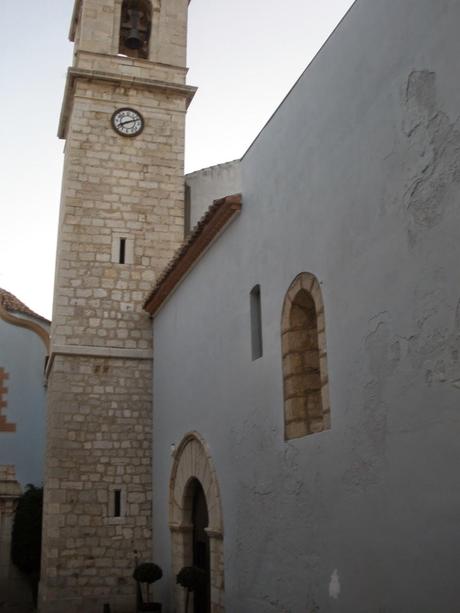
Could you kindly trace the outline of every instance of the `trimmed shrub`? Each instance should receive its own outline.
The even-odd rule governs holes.
[[[176,582],[187,590],[186,594],[185,613],[188,613],[189,605],[189,599],[190,593],[194,592],[204,586],[207,581],[207,573],[203,570],[195,566],[191,566],[189,567],[183,567],[176,576]]]
[[[179,573],[177,574],[176,581],[178,583],[183,587],[190,591],[194,592],[201,587],[206,584],[207,578],[206,572],[200,568],[193,566],[188,567],[183,567]]]
[[[137,582],[151,584],[162,578],[163,574],[162,570],[159,566],[154,563],[141,563],[136,567],[134,572],[133,577]]]

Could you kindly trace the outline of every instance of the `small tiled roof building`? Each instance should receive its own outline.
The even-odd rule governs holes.
[[[0,466],[15,466],[16,477],[22,486],[29,484],[40,485],[43,480],[43,456],[45,432],[45,405],[44,370],[45,362],[48,352],[48,337],[49,321],[33,311],[12,294],[0,287]]]
[[[45,405],[44,368],[48,352],[49,337],[48,332],[50,322],[30,309],[10,292],[0,288],[0,593],[8,601],[22,603],[21,598],[26,598],[28,593],[19,574],[10,563],[11,534],[17,500],[26,486],[30,484],[41,486],[44,479],[43,471],[45,440]]]

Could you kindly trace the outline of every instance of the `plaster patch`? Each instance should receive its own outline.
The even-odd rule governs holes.
[[[320,612],[320,608],[316,601],[313,598],[308,601],[306,609],[306,613],[318,613]]]
[[[341,591],[341,587],[340,582],[338,571],[336,568],[332,573],[329,585],[329,596],[334,599],[337,600],[339,597]]]
[[[343,475],[343,485],[348,491],[357,490],[364,491],[368,488],[377,484],[381,480],[384,466],[387,432],[387,424],[388,408],[381,398],[382,391],[381,384],[378,380],[374,379],[365,385],[363,391],[359,390],[360,395],[365,392],[356,402],[353,417],[349,423],[350,432],[349,439],[351,444],[350,453],[350,463]]]
[[[455,332],[457,336],[460,336],[460,299],[457,303],[455,314]]]
[[[403,132],[409,140],[410,177],[404,198],[408,217],[408,231],[410,244],[414,244],[419,234],[423,229],[432,228],[439,224],[452,197],[451,187],[460,182],[460,127],[437,107],[436,74],[425,70],[412,72],[409,76],[405,93],[404,105],[405,117],[403,123]]]
[[[370,324],[373,329],[365,336],[365,345],[368,358],[369,369],[372,375],[378,379],[391,374],[396,370],[401,359],[401,348],[399,340],[393,334],[391,321],[389,315],[385,312],[377,315],[370,320]]]
[[[422,286],[416,290],[416,303],[414,316],[415,332],[408,341],[408,353],[414,367],[419,370],[423,364],[433,372],[433,380],[438,379],[436,372],[441,372],[445,369],[440,362],[452,336],[449,324],[449,320],[451,316],[451,308],[444,290],[439,288],[426,291]],[[432,364],[427,364],[428,359]]]

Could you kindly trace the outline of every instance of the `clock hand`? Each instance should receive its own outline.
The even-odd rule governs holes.
[[[121,121],[119,125],[123,125],[122,126],[130,123],[134,123],[138,120],[136,119],[127,119],[129,120]]]

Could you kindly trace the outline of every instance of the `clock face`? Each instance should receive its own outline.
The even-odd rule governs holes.
[[[144,120],[141,114],[137,111],[130,108],[124,108],[116,110],[112,116],[112,126],[116,132],[123,136],[136,136],[141,133],[144,127]]]

